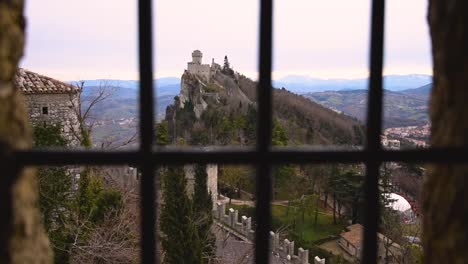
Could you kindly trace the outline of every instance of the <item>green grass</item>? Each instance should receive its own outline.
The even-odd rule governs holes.
[[[344,223],[333,224],[333,216],[319,211],[317,221],[317,225],[314,225],[314,214],[312,211],[310,214],[306,212],[304,222],[302,224],[302,215],[298,213],[296,215],[296,227],[293,229],[294,217],[294,211],[291,207],[288,214],[287,210],[287,206],[277,205],[272,205],[272,224],[273,230],[277,230],[279,228],[287,228],[289,231],[288,239],[292,239],[299,243],[302,229],[302,237],[301,246],[309,247],[316,241],[333,235],[337,235],[344,229],[345,225]],[[254,215],[255,211],[253,207],[234,205],[228,206],[227,204],[226,209],[231,207],[239,211],[239,216],[246,215],[250,217],[255,221]]]
[[[273,219],[272,223],[274,228],[289,227],[291,234],[295,234],[299,239],[301,235],[302,230],[302,239],[304,244],[311,244],[316,241],[332,235],[337,235],[344,229],[345,225],[343,224],[333,224],[333,216],[319,211],[317,221],[317,225],[314,224],[314,213],[305,212],[304,223],[302,221],[302,214],[297,213],[294,218],[294,211],[291,207],[288,214],[287,206],[272,205],[272,213]],[[295,217],[296,219],[296,226],[293,231]]]

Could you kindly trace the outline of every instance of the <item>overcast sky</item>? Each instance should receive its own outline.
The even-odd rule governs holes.
[[[120,79],[137,79],[137,11],[136,1],[124,0],[82,0],[78,1],[48,0],[29,0],[26,5],[27,27],[26,53],[21,63],[22,67],[63,80],[107,78]],[[323,78],[351,78],[367,76],[369,38],[370,0],[276,0],[274,4],[274,79],[289,75],[306,75]],[[157,77],[175,76],[180,77],[194,49],[200,49],[204,55],[204,62],[209,63],[212,58],[221,63],[224,55],[228,56],[235,70],[256,78],[258,50],[258,19],[259,11],[258,0],[155,0],[154,12],[155,16],[155,68]],[[387,0],[385,67],[385,74],[407,74],[416,73],[431,74],[430,43],[426,20],[427,0]]]

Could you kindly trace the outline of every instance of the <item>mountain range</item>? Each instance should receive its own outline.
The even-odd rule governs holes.
[[[283,87],[289,91],[303,96],[315,102],[332,109],[340,111],[347,115],[357,118],[364,122],[367,104],[367,92],[365,88],[367,79],[355,79],[351,80],[339,79],[318,79],[302,76],[289,76],[273,82],[275,87]],[[385,76],[385,85],[391,89],[385,90],[385,109],[384,126],[389,127],[411,125],[418,125],[428,122],[427,108],[429,95],[432,85],[423,85],[430,81],[431,77],[426,75]],[[138,92],[139,82],[134,80],[100,79],[98,80],[85,80],[83,96],[88,99],[99,90],[100,86],[105,86],[112,90],[112,95],[93,110],[93,114],[97,120],[116,120],[138,118]],[[167,106],[173,103],[173,98],[180,93],[180,79],[175,77],[155,79],[154,86],[157,90],[156,107],[158,121],[164,119]],[[119,129],[115,128],[108,130],[105,126],[98,130],[107,131]],[[409,89],[400,89],[405,86]]]
[[[430,92],[432,88],[432,84],[428,84],[414,89],[409,89],[397,91],[384,90],[384,127],[395,127],[421,125],[428,123],[428,105]],[[332,91],[318,92],[303,94],[303,96],[332,109],[357,118],[362,121],[366,121],[367,105],[367,90],[343,90],[341,91]]]
[[[291,75],[280,79],[273,81],[273,85],[279,88],[283,87],[292,92],[299,94],[314,92],[348,90],[360,90],[367,89],[368,83],[368,78],[350,79],[324,79],[314,78],[307,76]],[[384,89],[392,91],[398,91],[421,87],[421,86],[426,85],[432,82],[432,76],[419,74],[412,74],[408,75],[390,75],[384,76]]]

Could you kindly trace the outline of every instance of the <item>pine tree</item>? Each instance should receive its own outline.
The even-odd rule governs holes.
[[[197,227],[193,220],[192,207],[191,202],[186,192],[186,181],[183,169],[180,167],[169,166],[163,178],[163,206],[161,212],[160,227],[163,234],[161,241],[163,249],[165,253],[164,258],[164,263],[173,264],[183,263],[190,264],[197,264],[201,263],[201,248],[198,236]]]
[[[231,69],[230,64],[228,60],[227,56],[225,56],[224,61],[224,63],[222,71],[224,74],[232,76],[234,75],[234,71]]]
[[[208,191],[207,182],[208,176],[206,170],[206,165],[198,164],[195,167],[195,181],[193,201],[193,218],[198,227],[198,236],[200,240],[202,251],[202,263],[210,263],[210,261],[215,255],[215,239],[210,230],[212,223],[213,223],[212,210],[213,205],[211,197],[211,192]]]
[[[156,127],[156,144],[161,146],[168,145],[170,141],[169,138],[168,126],[168,122],[166,121],[162,121],[162,122],[157,124]]]
[[[224,60],[223,71],[227,72],[230,68],[230,66],[227,56],[225,56]]]

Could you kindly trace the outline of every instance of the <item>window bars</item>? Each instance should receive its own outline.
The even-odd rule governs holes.
[[[378,196],[378,177],[380,164],[387,161],[444,163],[449,162],[468,162],[468,148],[439,148],[393,151],[381,150],[380,139],[382,117],[382,79],[384,20],[384,0],[372,0],[371,28],[370,73],[366,147],[362,150],[339,151],[329,150],[300,150],[289,148],[271,149],[272,105],[271,75],[272,55],[272,25],[273,13],[272,0],[261,0],[260,11],[259,79],[258,92],[258,115],[257,148],[252,150],[232,150],[220,149],[207,152],[194,149],[156,151],[152,149],[154,134],[154,104],[153,83],[152,0],[138,0],[139,30],[140,120],[140,149],[136,151],[108,152],[96,151],[35,150],[10,152],[4,146],[0,146],[0,159],[2,163],[9,161],[12,169],[28,165],[56,165],[81,164],[104,165],[135,164],[142,168],[141,187],[141,233],[142,263],[159,263],[156,253],[156,225],[154,175],[156,165],[169,164],[204,163],[249,163],[257,166],[256,189],[257,204],[256,209],[257,225],[255,245],[255,263],[264,264],[268,263],[270,258],[268,235],[271,224],[270,202],[271,198],[271,185],[270,170],[272,164],[291,163],[351,163],[362,162],[366,165],[365,202],[366,207],[363,263],[376,263],[377,240],[376,235],[379,217]]]

